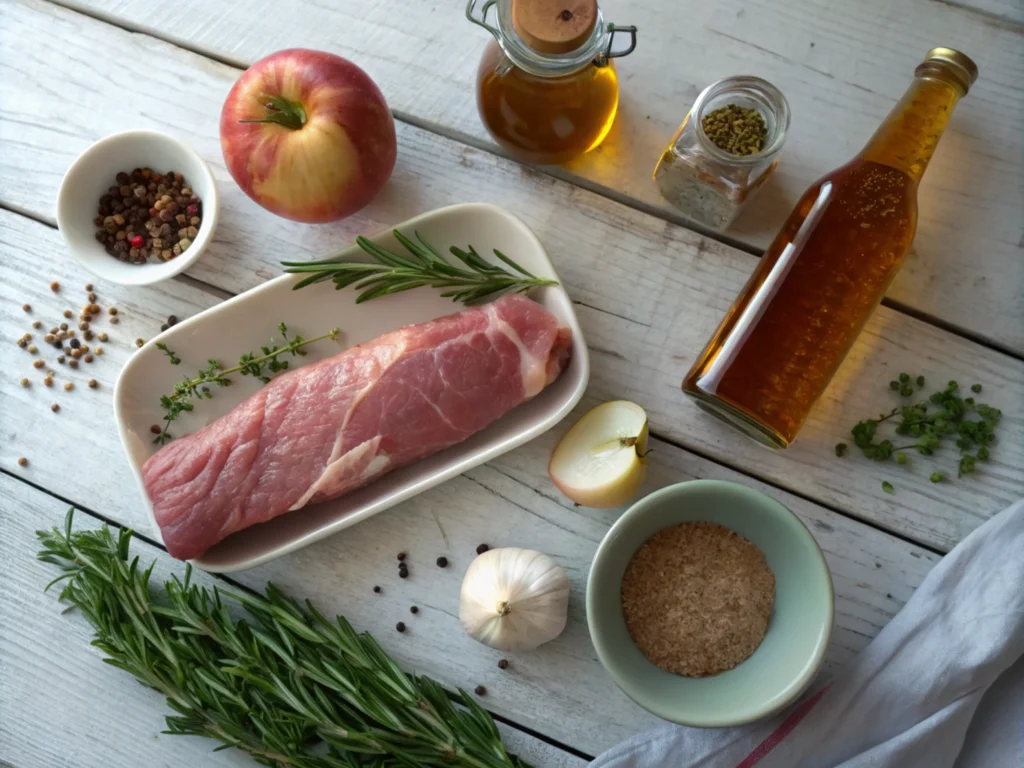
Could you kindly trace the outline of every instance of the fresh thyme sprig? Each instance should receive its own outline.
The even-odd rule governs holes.
[[[368,634],[358,634],[342,616],[329,621],[308,602],[301,604],[268,583],[265,596],[208,588],[191,583],[192,569],[186,565],[183,580],[174,575],[160,588],[150,582],[155,562],[147,568],[129,554],[131,531],[121,529],[115,538],[109,528],[73,531],[73,510],[68,512],[63,528],[36,532],[43,548],[36,557],[64,571],[46,587],[66,581],[60,599],[79,609],[95,630],[93,644],[106,655],[105,662],[126,671],[163,695],[176,714],[166,717],[167,734],[204,736],[220,742],[218,749],[237,748],[264,765],[286,768],[378,768],[405,767],[530,768],[506,752],[492,718],[462,690],[452,693],[431,679],[405,673]]]
[[[425,286],[446,289],[441,295],[468,304],[477,303],[495,294],[506,292],[525,292],[535,287],[557,285],[557,281],[537,277],[496,249],[494,255],[516,273],[511,272],[482,258],[471,245],[466,251],[453,246],[449,250],[462,264],[456,265],[447,260],[416,231],[416,243],[396,230],[393,234],[409,253],[411,258],[394,253],[361,236],[355,241],[363,251],[376,259],[377,263],[343,261],[338,257],[312,262],[282,262],[288,273],[310,274],[292,287],[297,290],[311,284],[332,280],[337,290],[352,285],[360,292],[355,303],[360,303],[382,296]]]
[[[943,390],[932,393],[927,399],[912,405],[898,406],[874,419],[867,419],[857,423],[851,430],[855,445],[869,458],[878,461],[885,461],[893,457],[900,466],[908,463],[907,451],[916,450],[920,455],[931,456],[941,447],[944,439],[955,437],[955,444],[962,454],[958,464],[958,477],[975,472],[977,460],[988,461],[990,457],[990,446],[996,442],[996,428],[1002,416],[1000,409],[978,402],[972,396],[961,397],[958,382],[951,380]],[[915,394],[914,383],[922,390],[925,385],[925,377],[902,373],[888,385],[903,398]],[[895,434],[913,439],[905,445],[895,445],[891,439],[875,440],[879,425],[898,416],[900,420],[895,428]],[[946,477],[945,473],[937,471],[928,476],[932,483],[942,482]],[[840,457],[846,454],[847,444],[840,443],[835,446],[835,454]],[[977,395],[983,390],[981,384],[973,384],[970,390]],[[894,486],[884,481],[883,490],[892,494]],[[967,417],[973,410],[980,418],[975,421]]]
[[[251,352],[240,356],[238,365],[223,370],[217,360],[209,359],[207,368],[199,371],[192,377],[187,376],[176,384],[171,394],[161,396],[160,403],[164,411],[164,426],[153,442],[162,445],[172,438],[168,432],[169,425],[183,413],[194,410],[193,399],[209,399],[214,396],[209,386],[225,387],[231,384],[230,374],[239,373],[257,378],[265,384],[269,382],[274,374],[289,369],[289,361],[279,359],[283,355],[302,356],[306,354],[305,346],[327,338],[336,339],[341,330],[334,328],[324,334],[311,339],[305,339],[299,335],[289,338],[286,325],[282,321],[277,327],[285,346],[261,347],[262,355],[258,356]],[[156,343],[157,348],[169,357],[171,364],[177,365],[182,361],[163,343]]]

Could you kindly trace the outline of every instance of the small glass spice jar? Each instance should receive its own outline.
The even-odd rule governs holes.
[[[752,194],[764,183],[776,167],[790,121],[790,110],[784,95],[766,80],[752,76],[737,76],[720,80],[707,87],[698,97],[655,168],[654,177],[663,196],[690,218],[710,228],[721,231],[728,228]],[[718,146],[709,138],[702,127],[705,117],[717,110],[729,106],[756,110],[764,122],[766,130],[761,150],[753,154],[733,154]]]

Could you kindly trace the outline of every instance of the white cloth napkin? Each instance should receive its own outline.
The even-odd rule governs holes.
[[[786,712],[756,725],[720,730],[667,726],[639,735],[599,756],[590,768],[687,768],[691,767],[770,768],[1024,768],[1024,498],[975,530],[935,566],[905,606],[848,668],[826,687],[819,686]]]

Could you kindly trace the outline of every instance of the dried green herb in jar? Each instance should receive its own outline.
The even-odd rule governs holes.
[[[767,133],[767,126],[763,118],[756,109],[741,107],[733,104],[715,110],[704,116],[701,122],[701,126],[705,134],[716,146],[734,155],[755,155],[763,149]]]

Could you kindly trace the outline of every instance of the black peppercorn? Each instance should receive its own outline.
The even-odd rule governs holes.
[[[377,585],[376,584],[373,588],[373,592],[378,594],[382,592],[381,586]]]
[[[167,320],[167,325],[172,326],[178,323],[178,318],[174,315],[170,315]]]
[[[409,611],[413,614],[418,614],[419,610],[417,606],[411,606]]]
[[[508,668],[509,664],[508,660],[504,659],[500,659],[502,660],[499,660],[497,665],[500,669],[504,669],[503,670]]]
[[[404,552],[399,552],[396,558],[400,561],[404,561],[406,558],[406,553]]]
[[[73,349],[77,349],[81,346],[81,342],[76,338],[72,338],[69,343],[70,343],[70,345]]]
[[[482,685],[478,685],[474,690],[475,694],[479,696],[484,696],[487,692],[486,688]]]
[[[448,564],[447,558],[443,556],[437,558],[436,565],[441,568],[446,568]]]
[[[479,555],[483,554],[489,550],[489,545],[482,543],[476,549],[476,553]]]
[[[399,576],[402,580],[407,578],[409,574],[407,569],[405,570],[400,570],[399,572]]]
[[[399,621],[396,625],[396,630],[401,633],[405,631],[406,627],[406,626],[403,622]]]

